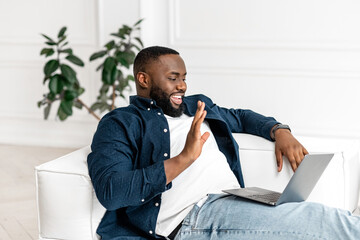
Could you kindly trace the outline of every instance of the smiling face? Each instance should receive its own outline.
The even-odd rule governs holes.
[[[165,114],[175,117],[180,116],[184,111],[183,100],[187,87],[185,80],[186,80],[186,70],[185,63],[179,55],[173,54],[160,55],[157,60],[153,61],[147,65],[145,72],[139,72],[137,75],[138,83],[141,88],[140,92],[138,88],[138,95],[145,97],[154,99],[159,107],[161,107]]]

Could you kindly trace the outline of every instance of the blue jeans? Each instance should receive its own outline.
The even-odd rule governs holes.
[[[257,203],[229,195],[210,195],[206,201],[201,207],[195,206],[184,220],[181,228],[176,236],[175,240],[180,240],[189,239],[194,240],[223,239],[242,239],[271,240],[275,239],[279,240],[308,239],[360,239],[360,217],[352,216],[348,211],[327,207],[321,204],[308,202],[283,204],[275,207]]]

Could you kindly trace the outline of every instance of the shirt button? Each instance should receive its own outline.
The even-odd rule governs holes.
[[[161,113],[159,112],[156,114],[161,115]]]
[[[145,200],[146,199],[141,199],[141,202],[144,202]]]
[[[149,111],[152,109],[148,108],[146,109]]]
[[[166,129],[162,130],[166,133],[168,130]]]
[[[164,157],[167,157],[169,155],[166,153],[164,153]]]
[[[151,230],[150,229],[149,234],[153,234],[153,231]]]
[[[159,205],[159,203],[155,203],[155,206],[158,207]]]
[[[153,104],[153,101],[151,101],[150,104]]]

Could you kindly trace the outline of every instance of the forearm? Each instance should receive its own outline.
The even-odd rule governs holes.
[[[271,130],[273,126],[279,123],[275,119],[271,117],[267,117],[257,113],[250,110],[236,109],[229,109],[221,108],[220,111],[222,115],[227,122],[230,127],[232,132],[239,133],[247,133],[263,137],[269,140],[272,140],[271,135]]]

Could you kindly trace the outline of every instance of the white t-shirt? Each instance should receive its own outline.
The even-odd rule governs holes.
[[[219,149],[208,123],[205,121],[201,126],[201,133],[210,132],[210,136],[203,146],[202,152],[198,159],[172,181],[172,188],[166,191],[162,195],[162,200],[156,226],[156,234],[163,236],[167,236],[175,229],[191,210],[196,203],[207,197],[207,194],[216,193],[222,193],[223,189],[239,188],[240,186],[234,174],[231,170],[224,155]],[[167,116],[170,132],[170,141],[171,149],[170,157],[177,156],[183,149],[185,145],[187,135],[191,125],[193,118],[183,114],[181,117],[175,118]]]

